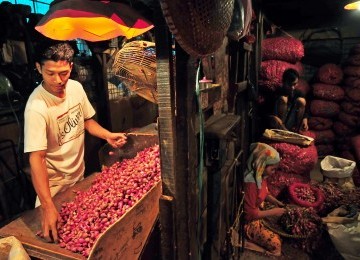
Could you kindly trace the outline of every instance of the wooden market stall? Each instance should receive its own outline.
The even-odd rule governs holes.
[[[139,202],[113,225],[98,239],[91,252],[89,259],[103,259],[107,258],[118,259],[136,259],[140,256],[145,245],[148,237],[157,219],[159,210],[157,202],[161,193],[161,183],[159,183],[148,192]],[[58,245],[60,244],[48,243],[35,234],[41,230],[40,208],[25,212],[22,216],[0,229],[0,237],[14,236],[22,243],[25,249],[30,256],[40,259],[86,259],[80,254],[74,253]],[[54,199],[56,205],[59,209],[62,203],[70,201],[74,198],[76,194],[73,190],[80,191],[85,190],[91,186],[92,181],[98,173],[93,174],[74,186],[74,189],[68,190],[57,195]]]
[[[149,237],[157,222],[159,211],[159,200],[161,193],[161,183],[159,180],[144,196],[131,207],[115,222],[111,225],[98,237],[91,250],[88,259],[138,259],[143,251]],[[40,207],[24,212],[21,216],[0,229],[0,237],[14,236],[20,241],[29,255],[38,259],[85,259],[85,257],[78,253],[74,253],[64,248],[60,248],[60,244],[49,243],[37,235],[41,228],[41,216]],[[104,166],[111,166],[112,164],[125,158],[133,158],[138,151],[157,143],[157,136],[149,133],[143,134],[136,132],[130,137],[126,147],[114,155],[106,157],[103,153],[109,154],[110,148],[105,145],[99,152],[100,160]],[[102,173],[96,172],[87,177],[83,180],[75,184],[72,188],[58,194],[54,198],[54,202],[59,212],[60,212],[63,203],[74,201],[78,192],[85,192],[91,187],[96,179]]]

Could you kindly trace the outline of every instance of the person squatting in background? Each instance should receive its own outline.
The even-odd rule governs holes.
[[[273,113],[269,117],[268,121],[269,128],[274,129],[278,129],[291,131],[296,132],[303,132],[308,130],[308,120],[306,110],[306,101],[305,97],[302,92],[295,88],[299,81],[299,74],[296,70],[292,69],[288,69],[284,71],[282,79],[283,84],[281,88],[279,88],[276,99]]]
[[[245,195],[244,202],[245,224],[244,229],[247,240],[265,249],[266,253],[277,256],[281,256],[281,241],[279,235],[266,228],[261,221],[261,219],[271,216],[280,216],[285,213],[284,204],[278,200],[269,193],[266,180],[268,176],[275,174],[277,168],[280,161],[279,153],[272,147],[264,143],[252,143],[250,146],[250,155],[247,162],[247,167],[245,171],[244,184],[244,189]],[[274,204],[277,207],[266,210],[262,209],[264,201]]]

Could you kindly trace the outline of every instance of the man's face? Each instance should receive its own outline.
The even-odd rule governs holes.
[[[284,86],[285,86],[286,89],[288,94],[292,94],[295,89],[295,87],[296,87],[298,83],[298,79],[293,80],[295,81],[289,82],[285,82]]]
[[[41,65],[38,63],[36,63],[36,66],[43,79],[43,86],[47,91],[56,96],[61,98],[65,96],[65,92],[66,84],[70,76],[73,64],[66,61],[57,61],[57,62],[49,60],[50,61],[46,61]]]

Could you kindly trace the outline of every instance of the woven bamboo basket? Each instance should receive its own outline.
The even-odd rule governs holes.
[[[303,236],[290,234],[285,231],[277,222],[277,219],[276,221],[272,219],[268,218],[266,219],[262,219],[261,221],[264,226],[275,233],[283,237],[297,239],[305,239],[309,237],[307,236]]]
[[[283,237],[297,239],[304,239],[308,237],[309,236],[305,236],[295,235],[291,234],[284,230],[282,226],[279,223],[279,217],[272,216],[274,217],[267,217],[261,220],[261,222],[266,228],[279,235]],[[274,207],[274,205],[268,203],[264,203],[264,209],[270,209]],[[291,208],[298,207],[297,205],[289,204],[286,205],[287,208]]]

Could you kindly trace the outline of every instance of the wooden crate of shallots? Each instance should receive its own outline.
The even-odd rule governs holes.
[[[123,215],[120,219],[110,226],[105,232],[101,234],[92,248],[88,259],[138,259],[157,218],[159,210],[158,202],[161,194],[161,182],[157,182],[152,188]],[[0,229],[0,237],[15,236],[22,244],[29,255],[34,258],[50,260],[55,259],[86,259],[86,257],[78,253],[74,253],[62,247],[58,244],[48,243],[35,234],[41,229],[40,210],[37,208],[26,212],[21,216]],[[75,185],[74,188],[61,193],[54,197],[55,204],[59,207],[64,202],[72,201],[75,196],[74,190],[85,190],[90,187],[92,182],[98,173],[94,173]]]

